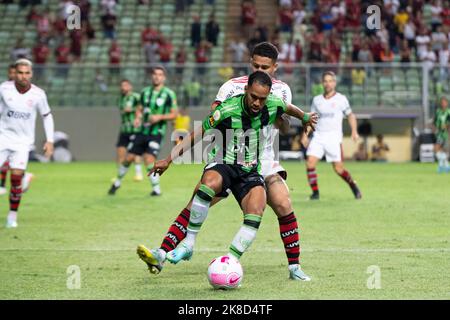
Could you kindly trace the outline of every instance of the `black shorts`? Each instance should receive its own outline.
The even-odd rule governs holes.
[[[160,151],[162,138],[162,135],[151,135],[135,134],[130,137],[130,143],[128,147],[128,152],[132,154],[138,155],[140,156],[145,153],[153,155],[156,159]]]
[[[239,165],[215,164],[211,163],[206,166],[204,170],[204,173],[208,171],[213,170],[217,172],[222,176],[223,182],[223,187],[221,192],[215,195],[217,197],[224,198],[228,196],[229,194],[227,190],[230,189],[238,203],[241,204],[242,200],[249,192],[253,188],[257,186],[265,187],[264,179],[261,175],[256,172],[246,172],[240,169]]]
[[[118,139],[116,145],[116,147],[123,147],[127,148],[130,142],[130,138],[132,134],[126,133],[121,133],[123,132],[119,133]]]

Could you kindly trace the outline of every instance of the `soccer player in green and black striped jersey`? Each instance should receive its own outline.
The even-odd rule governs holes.
[[[191,133],[189,138],[184,139],[182,143],[175,147],[168,158],[157,162],[150,172],[162,174],[169,166],[175,157],[180,155],[192,145],[195,140],[212,129],[216,130],[215,148],[214,157],[205,168],[201,180],[201,185],[194,197],[185,240],[175,249],[167,253],[166,259],[173,263],[177,263],[181,260],[189,260],[192,255],[196,237],[207,216],[212,199],[230,189],[243,210],[244,216],[244,222],[232,242],[229,249],[229,256],[238,260],[255,239],[266,203],[266,195],[264,185],[264,179],[260,174],[260,154],[267,139],[260,135],[265,127],[273,124],[282,114],[286,113],[299,119],[303,119],[303,111],[292,105],[287,105],[279,98],[270,94],[272,80],[266,72],[256,71],[249,76],[245,93],[225,100],[204,120],[202,128]]]
[[[436,111],[433,123],[435,128],[436,141],[435,146],[435,151],[436,157],[438,161],[438,173],[449,172],[450,170],[447,153],[450,125],[450,110],[448,107],[449,102],[446,97],[441,97],[439,102],[439,106]]]
[[[176,95],[173,91],[165,86],[166,76],[166,70],[162,67],[155,67],[152,71],[152,85],[143,89],[140,95],[140,105],[137,110],[135,122],[141,124],[139,133],[135,134],[128,147],[128,154],[124,162],[119,166],[118,175],[108,193],[113,196],[121,184],[121,181],[127,172],[130,165],[134,160],[136,156],[143,156],[146,167],[149,168],[156,160],[160,150],[167,128],[167,121],[171,121],[175,119],[178,111]],[[159,174],[151,174],[150,179],[153,189],[150,195],[155,196],[162,194],[159,183]]]
[[[117,161],[118,165],[124,162],[127,154],[127,149],[133,135],[139,133],[141,127],[136,124],[136,113],[137,109],[140,104],[140,94],[133,91],[132,83],[127,79],[123,79],[120,84],[121,95],[119,99],[119,108],[121,120],[120,131],[116,145],[117,155]],[[134,161],[135,165],[135,175],[134,180],[139,181],[143,180],[142,172],[141,157],[137,156]]]

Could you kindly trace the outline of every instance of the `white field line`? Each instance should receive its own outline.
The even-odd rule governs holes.
[[[370,253],[450,253],[450,248],[310,248],[312,249],[306,248],[301,250],[301,252],[305,252],[318,253],[322,252],[329,253],[363,253],[361,254]],[[0,248],[0,252],[21,252],[25,251],[48,252],[122,252],[135,251],[135,248],[61,248]],[[253,249],[249,248],[249,252],[266,253],[275,253],[284,252],[284,250],[280,248],[271,248],[265,249],[261,248]],[[227,250],[227,248],[212,248],[202,247],[194,250],[197,252],[223,252]]]

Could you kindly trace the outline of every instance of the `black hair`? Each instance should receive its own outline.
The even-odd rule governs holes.
[[[132,84],[130,80],[126,78],[124,78],[120,81],[121,85],[123,82],[128,82],[126,83]]]
[[[255,82],[256,82],[264,86],[270,87],[268,88],[271,89],[272,85],[272,80],[270,76],[265,72],[261,71],[257,71],[250,74],[250,75],[248,79],[248,86],[250,86]]]
[[[8,69],[15,69],[16,67],[14,63],[10,63],[12,64],[9,64]]]
[[[261,42],[255,46],[252,52],[251,56],[258,55],[258,56],[267,57],[271,59],[275,62],[277,61],[279,52],[277,48],[272,43],[268,42]]]

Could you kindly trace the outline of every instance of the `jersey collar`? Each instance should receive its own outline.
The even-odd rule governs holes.
[[[21,94],[25,94],[27,92],[31,89],[31,84],[27,85],[29,86],[25,88],[20,88],[17,84],[17,82],[14,82],[16,90]]]
[[[325,94],[323,94],[324,99],[327,100],[328,100],[334,97],[337,93],[337,91],[335,91],[332,96],[328,97],[329,98],[325,97]]]

